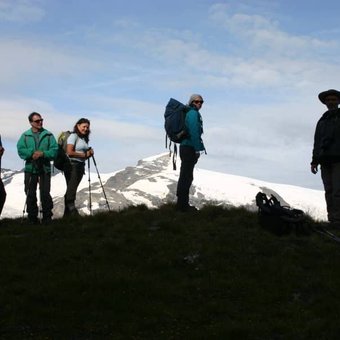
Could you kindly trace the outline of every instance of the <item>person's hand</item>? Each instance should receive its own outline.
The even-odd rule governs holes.
[[[200,156],[200,152],[198,151],[196,151],[196,157],[198,160]]]
[[[0,158],[2,156],[5,150],[1,145],[0,148]]]
[[[44,156],[43,152],[41,151],[35,151],[32,156],[32,159],[35,160],[36,160]]]
[[[318,165],[316,164],[311,164],[311,171],[314,175],[315,174],[318,172]]]
[[[89,148],[86,152],[86,159],[87,159],[93,156],[94,154],[94,150],[91,148]]]

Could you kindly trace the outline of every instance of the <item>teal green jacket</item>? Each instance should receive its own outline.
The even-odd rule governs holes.
[[[181,142],[181,146],[182,145],[190,146],[194,148],[196,152],[203,151],[205,150],[205,148],[201,137],[203,133],[203,123],[202,118],[199,112],[199,111],[192,107],[189,108],[191,109],[187,112],[185,120],[185,125],[188,133],[188,137]]]
[[[18,154],[21,159],[25,160],[25,172],[34,173],[41,173],[42,171],[46,173],[51,173],[51,166],[50,162],[56,157],[58,150],[58,145],[52,133],[42,127],[40,134],[39,142],[37,144],[31,129],[28,130],[23,133],[17,143],[17,148]],[[32,156],[35,151],[41,151],[45,154],[43,157],[35,161],[32,158]]]

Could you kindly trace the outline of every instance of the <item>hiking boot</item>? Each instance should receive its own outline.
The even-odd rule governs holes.
[[[69,203],[65,205],[64,213],[63,217],[76,216],[80,216],[80,215],[73,202],[71,203]]]

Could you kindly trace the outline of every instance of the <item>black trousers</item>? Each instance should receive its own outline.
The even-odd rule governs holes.
[[[191,185],[193,181],[193,175],[194,167],[198,159],[195,151],[193,147],[187,146],[180,146],[180,155],[181,163],[180,174],[177,187],[177,203],[178,207],[182,208],[186,208],[189,204],[189,192]]]
[[[76,210],[75,205],[76,195],[78,187],[83,177],[84,173],[85,162],[78,162],[74,161],[65,167],[64,172],[67,187],[66,192],[64,196],[65,206],[64,215],[71,213]]]
[[[4,185],[1,179],[0,180],[0,215],[1,215],[6,199],[6,195],[7,195],[5,190]]]
[[[49,173],[34,174],[25,172],[25,187],[26,199],[28,218],[31,220],[36,220],[38,215],[37,197],[36,190],[39,182],[39,190],[41,203],[42,207],[43,219],[50,219],[52,216],[53,202],[52,198],[50,194],[51,182],[51,174]]]

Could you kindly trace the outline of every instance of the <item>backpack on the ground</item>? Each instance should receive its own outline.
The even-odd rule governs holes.
[[[69,131],[64,131],[59,134],[59,135],[57,139],[58,146],[58,150],[57,155],[54,160],[54,167],[55,167],[59,170],[64,171],[65,167],[65,165],[69,163],[70,162],[69,158],[66,153],[67,140],[70,135],[73,132]]]
[[[177,148],[176,144],[181,142],[189,136],[185,125],[185,121],[186,115],[190,108],[190,107],[176,100],[177,99],[170,98],[170,99],[166,106],[164,116],[165,119],[164,126],[166,132],[165,141],[165,147],[167,148],[168,143],[168,139],[170,140],[169,149],[171,148],[171,143],[174,142],[173,167],[175,171],[176,169]],[[171,156],[171,150],[170,153]]]
[[[305,230],[303,230],[303,223],[305,220],[305,214],[302,210],[298,209],[291,208],[288,206],[282,206],[279,200],[272,194],[269,199],[267,195],[259,191],[256,196],[256,204],[258,208],[259,216],[260,221],[261,225],[270,230],[276,234],[280,235],[285,234],[291,232],[294,228],[296,233],[302,232],[305,233]]]

